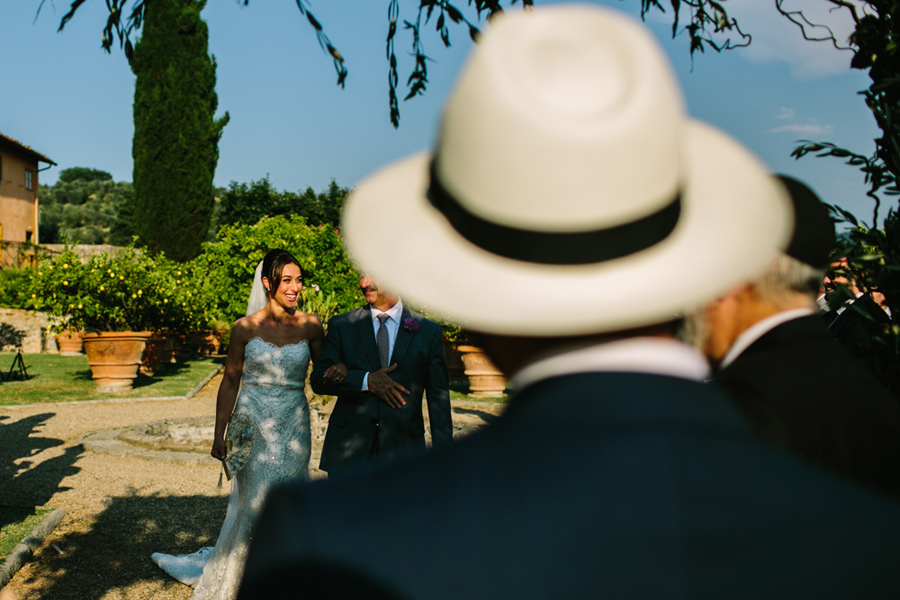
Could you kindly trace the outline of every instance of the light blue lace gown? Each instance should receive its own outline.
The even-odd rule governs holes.
[[[174,556],[158,553],[152,555],[157,564],[176,579],[195,586],[193,600],[229,599],[235,597],[240,580],[253,526],[262,508],[267,492],[275,485],[298,477],[307,478],[311,444],[309,409],[304,391],[305,378],[310,359],[307,342],[278,346],[255,337],[246,344],[242,385],[234,412],[246,414],[254,425],[252,453],[245,466],[235,475],[225,520],[214,548],[205,548],[191,555]]]

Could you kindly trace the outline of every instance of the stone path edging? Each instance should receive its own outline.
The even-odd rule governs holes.
[[[0,568],[0,588],[4,587],[18,570],[42,544],[45,537],[55,529],[66,515],[66,509],[58,508],[45,517],[12,551]]]
[[[224,364],[218,366],[208,375],[185,395],[183,399],[189,399],[193,397],[217,375],[224,369]]]

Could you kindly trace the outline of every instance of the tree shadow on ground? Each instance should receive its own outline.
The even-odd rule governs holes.
[[[159,366],[152,375],[141,373],[133,382],[133,388],[137,389],[157,383],[168,377],[176,376],[190,369],[192,366],[183,360],[180,360],[174,363],[166,363]],[[224,363],[224,357],[212,356],[214,357],[205,357],[211,359],[216,365]]]
[[[214,544],[224,518],[228,499],[224,496],[183,496],[139,495],[133,490],[130,496],[109,498],[106,508],[86,531],[70,533],[55,543],[59,549],[46,545],[32,559],[35,566],[30,570],[25,585],[41,580],[40,597],[44,600],[99,598],[113,590],[122,590],[140,582],[150,582],[159,590],[183,587],[186,597],[190,595],[187,588],[164,573],[150,558],[153,551],[184,555]]]
[[[26,336],[26,331],[18,329],[11,324],[0,322],[0,352],[7,346],[11,347],[13,349],[20,348]]]
[[[45,450],[62,445],[64,440],[39,436],[39,429],[56,414],[49,412],[28,416],[15,421],[13,416],[0,416],[0,503],[12,505],[39,506],[46,504],[55,493],[69,488],[60,487],[60,483],[64,478],[74,474],[81,470],[75,464],[83,452],[79,446],[67,448],[62,455],[37,463],[30,459]]]
[[[495,422],[499,418],[499,415],[486,411],[459,407],[453,407],[451,412],[458,414],[471,415],[479,418],[484,421],[485,424],[490,424]]]

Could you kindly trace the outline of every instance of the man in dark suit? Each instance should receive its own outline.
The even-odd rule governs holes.
[[[661,49],[639,21],[596,5],[553,5],[494,20],[471,55],[445,110],[437,148],[393,164],[361,183],[345,206],[341,226],[351,253],[386,286],[477,333],[484,348],[515,390],[507,410],[497,422],[447,447],[344,477],[283,487],[271,493],[251,543],[239,598],[363,597],[427,599],[794,598],[896,597],[899,593],[900,506],[771,448],[754,434],[722,392],[703,383],[708,367],[698,352],[673,338],[674,315],[704,303],[763,270],[790,236],[790,207],[783,189],[748,152],[728,136],[686,116],[676,81]]]
[[[850,357],[824,326],[816,310],[816,298],[834,241],[834,227],[825,207],[809,187],[793,178],[781,177],[791,195],[795,211],[795,228],[790,247],[772,263],[768,271],[749,283],[743,284],[708,305],[704,314],[706,334],[698,343],[718,367],[714,380],[726,390],[762,436],[783,449],[859,483],[900,499],[900,406],[889,393],[864,367]]]
[[[311,381],[315,393],[337,396],[323,445],[320,468],[330,473],[351,466],[384,459],[425,447],[424,426],[422,407],[423,392],[427,401],[433,444],[438,446],[452,440],[448,376],[441,329],[438,324],[406,308],[397,296],[382,289],[367,275],[363,275],[359,283],[368,304],[353,311],[335,316],[330,320],[322,352],[314,365]]]
[[[879,338],[891,325],[891,317],[875,299],[881,295],[877,292],[864,290],[858,287],[846,258],[832,263],[823,281],[824,296],[819,300],[820,309],[825,308],[820,314],[829,332],[840,344],[846,352],[865,368],[900,401],[900,375],[897,368],[896,354],[892,348],[880,342]]]

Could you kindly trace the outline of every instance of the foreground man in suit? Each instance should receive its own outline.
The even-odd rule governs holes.
[[[777,451],[758,439],[722,392],[701,382],[708,372],[703,357],[673,337],[674,315],[702,304],[765,269],[791,232],[791,211],[785,191],[744,148],[722,133],[685,116],[679,88],[660,48],[640,23],[607,8],[557,5],[494,20],[474,51],[446,108],[436,151],[402,160],[362,182],[346,206],[342,228],[351,252],[372,275],[405,297],[480,333],[482,345],[516,388],[508,409],[499,421],[448,447],[350,476],[280,488],[270,496],[249,553],[240,598],[355,597],[449,599],[646,598],[799,598],[898,597],[900,506]]]
[[[453,441],[448,376],[441,326],[404,306],[399,297],[383,289],[365,273],[359,282],[367,304],[353,311],[335,316],[330,320],[322,351],[311,373],[311,383],[315,393],[337,396],[323,445],[320,468],[329,473],[425,448],[424,423],[422,408],[423,392],[427,401],[433,444],[437,446]]]
[[[804,459],[900,499],[900,406],[890,394],[863,366],[849,356],[823,325],[815,300],[834,244],[834,226],[823,204],[809,187],[793,178],[781,177],[791,195],[795,213],[795,229],[789,248],[774,260],[767,272],[750,282],[738,286],[707,306],[699,323],[688,328],[699,333],[693,341],[718,367],[714,380],[730,394],[758,432],[774,444]]]

